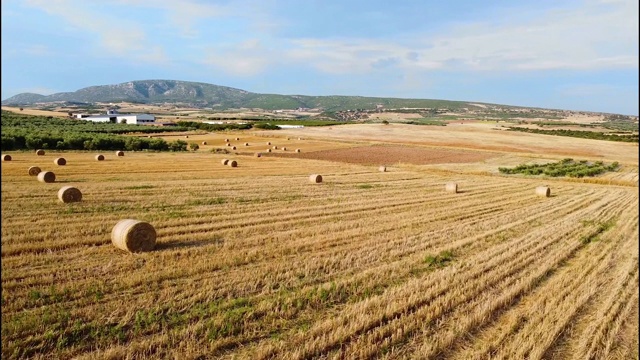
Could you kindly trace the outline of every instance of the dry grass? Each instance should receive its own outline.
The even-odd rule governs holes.
[[[384,174],[375,166],[320,160],[234,154],[243,165],[231,171],[225,167],[209,165],[228,155],[199,152],[177,153],[131,153],[102,170],[87,153],[65,152],[70,165],[58,168],[58,181],[83,186],[83,202],[61,205],[55,196],[58,186],[36,182],[25,171],[26,165],[39,165],[37,154],[20,153],[20,159],[2,164],[2,358],[141,358],[338,359],[371,358],[508,359],[637,358],[638,332],[638,184],[573,182],[562,179],[548,180],[554,195],[542,201],[532,190],[541,180],[500,176],[487,170],[513,160],[509,154],[470,166],[398,164]],[[112,228],[122,219],[135,219],[152,224],[158,236],[154,251],[130,254],[115,247],[110,238]],[[306,142],[320,150],[331,149],[332,141],[305,134]],[[309,173],[320,173],[332,180],[321,186],[309,186]],[[454,197],[442,191],[442,184],[453,181],[465,190]],[[637,165],[627,161],[619,176],[637,176]],[[333,141],[333,149],[353,146],[349,139]],[[623,151],[606,161],[619,161],[634,156]],[[224,137],[209,135],[212,145],[224,144]],[[259,133],[248,133],[242,137],[258,143]]]

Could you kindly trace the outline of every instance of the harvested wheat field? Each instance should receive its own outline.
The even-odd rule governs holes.
[[[612,148],[591,147],[591,157],[621,164],[616,176],[583,180],[499,175],[495,169],[525,160],[544,161],[587,151],[580,139],[565,139],[551,154],[511,152],[509,140],[499,150],[487,137],[487,148],[480,148],[482,138],[471,141],[471,153],[461,144],[449,147],[426,143],[431,133],[386,143],[363,124],[363,133],[355,132],[351,141],[339,125],[331,131],[340,139],[323,138],[315,128],[288,134],[296,140],[269,138],[272,143],[304,149],[283,157],[270,154],[217,154],[205,151],[177,153],[127,152],[126,157],[110,157],[98,163],[88,153],[47,151],[51,158],[64,156],[69,165],[56,168],[55,183],[40,183],[25,171],[30,165],[50,169],[54,165],[33,153],[15,153],[16,160],[2,164],[2,358],[151,359],[313,359],[638,359],[638,182],[637,146],[611,143]],[[157,233],[154,251],[131,253],[112,245],[112,227],[125,218],[148,222]],[[404,161],[359,161],[366,149],[387,147]],[[82,202],[62,203],[56,196],[62,185],[82,188]],[[194,136],[194,140],[222,147],[224,135]],[[260,133],[239,134],[244,142],[266,144]],[[337,150],[353,154],[356,160],[325,156]],[[537,196],[534,189],[542,185],[550,186],[551,197]],[[544,147],[546,139],[533,139],[521,147]],[[232,170],[220,163],[225,158],[242,165]],[[410,161],[413,148],[419,159],[431,156],[438,161]],[[322,183],[310,183],[309,174],[322,174]],[[449,182],[457,184],[457,194],[443,191]],[[318,154],[304,148],[307,142],[316,146]],[[389,165],[386,172],[378,171],[381,164]]]

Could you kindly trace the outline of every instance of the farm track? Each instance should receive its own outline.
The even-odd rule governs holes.
[[[287,159],[269,159],[269,163],[247,159],[241,171],[225,169],[214,158],[211,171],[198,170],[204,157],[171,165],[192,176],[172,170],[166,178],[148,177],[165,169],[155,165],[112,164],[119,179],[106,179],[87,164],[64,176],[87,179],[72,185],[82,188],[85,202],[62,205],[55,197],[59,184],[40,184],[3,164],[2,214],[3,358],[106,358],[111,357],[152,358],[213,356],[223,358],[562,358],[601,358],[629,353],[635,337],[626,335],[633,329],[638,297],[638,209],[637,188],[554,181],[550,199],[533,195],[536,180],[454,174],[463,192],[455,195],[443,192],[448,175],[400,169],[382,174],[369,167]],[[158,251],[129,256],[110,245],[110,228],[121,218],[141,218],[154,224],[158,233]],[[310,184],[301,163],[309,165],[326,178],[323,184]],[[430,266],[424,259],[448,251],[454,258],[441,266]],[[615,225],[602,231],[601,225],[610,219]],[[250,171],[266,173],[249,177]]]

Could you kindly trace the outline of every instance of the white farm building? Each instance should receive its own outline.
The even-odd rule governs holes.
[[[87,121],[100,122],[110,123],[127,124],[155,124],[155,116],[148,114],[120,114],[115,110],[110,110],[105,114],[94,115],[82,114],[75,114],[75,118],[82,119]]]

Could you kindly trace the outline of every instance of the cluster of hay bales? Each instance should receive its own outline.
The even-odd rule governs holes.
[[[111,232],[111,239],[114,246],[122,250],[133,253],[150,251],[154,249],[156,245],[156,239],[157,235],[154,227],[149,223],[133,219],[125,219],[119,221],[113,228]]]
[[[64,203],[79,202],[82,200],[82,195],[81,191],[74,187],[70,186],[63,186],[58,192],[58,199]]]
[[[5,155],[2,155],[2,161],[11,161],[12,159],[13,158],[9,155],[7,154],[3,154]]]
[[[45,155],[45,151],[43,149],[40,149],[36,150],[36,155],[40,156],[44,156]]]
[[[50,171],[40,171],[37,175],[37,177],[38,181],[46,183],[51,183],[55,182],[56,177],[54,173]]]
[[[59,157],[61,158],[58,158],[54,159],[54,164],[61,166],[63,166],[67,163],[65,158]]]
[[[311,174],[309,178],[310,182],[315,183],[321,183],[323,180],[322,175],[316,174]]]
[[[95,160],[100,161],[104,161],[105,159],[104,155],[100,154],[98,154],[95,156]]]

